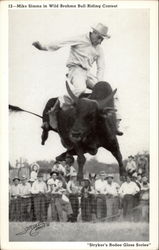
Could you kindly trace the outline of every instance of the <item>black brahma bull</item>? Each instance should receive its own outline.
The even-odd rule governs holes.
[[[58,130],[63,146],[68,150],[57,158],[57,160],[63,160],[68,157],[75,155],[77,155],[78,171],[78,178],[80,181],[83,177],[83,167],[85,163],[86,159],[84,155],[86,153],[90,153],[91,155],[95,155],[100,147],[103,147],[111,152],[118,162],[120,175],[123,175],[124,171],[122,160],[122,156],[120,152],[118,141],[116,135],[116,121],[114,105],[114,99],[113,97],[117,90],[112,91],[110,84],[106,82],[98,82],[95,86],[92,92],[89,97],[81,97],[77,98],[73,93],[70,88],[68,84],[66,83],[67,90],[69,95],[73,101],[73,104],[69,106],[66,110],[59,109],[57,113]],[[47,119],[45,111],[48,110],[49,106],[51,107],[51,102],[55,102],[55,98],[50,100],[46,106],[48,108],[44,111],[45,119]],[[53,115],[51,111],[48,114],[50,127],[51,127]]]

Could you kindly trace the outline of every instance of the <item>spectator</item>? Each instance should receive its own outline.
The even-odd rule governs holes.
[[[40,172],[39,174],[38,172],[37,179],[33,184],[31,190],[32,195],[33,193],[33,200],[35,215],[37,221],[45,221],[46,217],[45,209],[45,205],[46,199],[45,194],[47,191],[47,187],[44,181],[43,180],[43,176]]]
[[[133,173],[137,171],[137,166],[135,160],[134,162],[134,158],[131,154],[128,158],[128,161],[126,165],[126,170],[128,173],[128,174],[132,175]]]
[[[27,178],[24,174],[21,179],[21,184],[19,184],[19,192],[21,204],[21,219],[19,220],[23,221],[27,221],[31,219],[30,217],[31,205],[31,186],[29,182],[28,184]]]
[[[77,221],[77,217],[79,212],[79,198],[78,200],[79,193],[80,189],[79,191],[79,186],[77,182],[77,173],[72,173],[70,180],[67,185],[67,190],[69,194],[69,200],[70,200],[73,212],[72,217],[72,222],[76,222]]]
[[[138,182],[137,177],[137,172],[136,172],[132,174],[132,180],[135,184],[136,182],[136,184],[139,188],[140,191],[141,189],[141,184]],[[134,197],[134,207],[138,206],[139,204],[140,196],[140,192],[139,192],[135,194]]]
[[[149,221],[149,186],[148,179],[145,175],[142,179],[141,188],[140,200],[141,208],[141,219],[144,221]]]
[[[51,178],[49,179],[47,183],[48,185],[48,193],[50,194],[51,204],[51,220],[55,221],[62,220],[62,211],[60,199],[61,199],[61,193],[59,191],[62,187],[62,182],[57,178],[59,174],[57,171],[52,171],[50,174]]]
[[[119,193],[122,198],[123,210],[123,217],[127,220],[132,220],[133,216],[133,212],[134,202],[134,195],[140,191],[139,187],[132,181],[131,182],[131,177],[128,175],[127,174],[126,181],[121,186],[119,190]]]
[[[137,181],[140,185],[141,187],[142,180],[142,176],[139,172],[137,175]]]
[[[138,172],[139,173],[142,175],[148,175],[148,161],[147,157],[143,156],[145,155],[140,155],[142,156],[139,156],[137,160]]]
[[[29,179],[30,183],[33,183],[36,179],[37,181],[37,176],[39,169],[39,165],[36,163],[34,163],[31,165],[32,171],[31,170],[30,181]]]
[[[20,219],[20,212],[19,214],[20,208],[20,201],[19,196],[20,192],[19,185],[20,179],[18,177],[14,177],[13,180],[13,185],[10,186],[10,220],[13,221],[19,221]]]
[[[110,220],[112,220],[115,218],[112,216],[116,216],[118,215],[119,201],[119,188],[120,188],[119,184],[113,181],[114,177],[112,174],[108,174],[106,177],[107,182],[106,189],[106,201],[107,211],[107,215],[108,219],[110,216]]]
[[[70,176],[74,173],[76,173],[76,170],[75,169],[71,164],[66,162],[65,169],[65,179],[68,184],[69,179],[70,181]]]
[[[93,196],[94,192],[93,187],[91,186],[89,178],[86,178],[83,180],[84,184],[83,188],[81,190],[81,213],[82,221],[91,221],[92,217],[93,216],[91,215],[95,213],[94,204],[94,194]]]
[[[72,208],[70,201],[67,196],[67,190],[61,187],[59,190],[59,193],[61,193],[61,197],[60,202],[62,211],[61,212],[62,216],[60,221],[66,221],[64,222],[68,221],[72,222],[73,211]]]
[[[64,176],[65,174],[65,169],[62,164],[59,163],[61,162],[56,161],[53,166],[52,169],[52,171],[55,171],[59,173],[59,175],[60,175]]]
[[[103,171],[100,171],[99,175],[99,179],[95,181],[96,200],[96,211],[97,219],[100,219],[106,217],[106,191],[107,193],[106,189],[107,183],[105,179],[106,175],[107,174]]]

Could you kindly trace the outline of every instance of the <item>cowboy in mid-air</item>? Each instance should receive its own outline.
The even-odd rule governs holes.
[[[104,73],[105,69],[104,54],[101,44],[105,38],[109,39],[111,35],[108,35],[108,27],[102,24],[103,23],[98,23],[96,27],[92,27],[92,31],[86,34],[64,41],[52,43],[49,45],[44,45],[37,41],[32,44],[39,50],[48,51],[55,51],[65,46],[70,46],[70,50],[69,57],[67,61],[66,65],[68,69],[68,75],[67,73],[68,80],[71,84],[74,95],[78,97],[85,92],[86,88],[92,89],[97,82],[104,81]],[[68,96],[64,96],[57,99],[60,104],[61,109],[66,105],[71,104],[71,100]],[[48,122],[45,121],[42,126],[43,130],[42,139],[42,145],[45,139],[48,135],[49,126]],[[97,69],[96,77],[90,71],[94,63],[96,63]],[[56,102],[52,111],[55,117],[55,130],[56,128],[56,122],[57,102]],[[116,129],[116,135],[122,135],[124,134]]]

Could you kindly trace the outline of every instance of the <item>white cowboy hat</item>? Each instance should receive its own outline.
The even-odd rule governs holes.
[[[110,177],[111,178],[112,178],[113,180],[114,176],[113,174],[107,174],[106,179]]]
[[[105,171],[100,171],[99,174],[101,176],[106,176],[106,175]]]
[[[108,27],[103,25],[102,23],[99,23],[95,26],[97,27],[91,27],[94,31],[98,32],[103,38],[108,38],[108,40],[111,36],[107,34],[108,30]]]

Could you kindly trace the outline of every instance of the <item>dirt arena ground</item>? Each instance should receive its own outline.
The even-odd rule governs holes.
[[[92,241],[149,241],[149,223],[125,222],[109,222],[87,223],[80,223],[82,222],[74,223],[68,223],[70,222],[64,223],[52,222],[48,224],[46,223],[42,223],[38,224],[37,222],[9,222],[9,240],[12,241],[53,241],[51,242],[58,241],[71,241],[69,242],[78,241],[87,241],[85,242]]]

